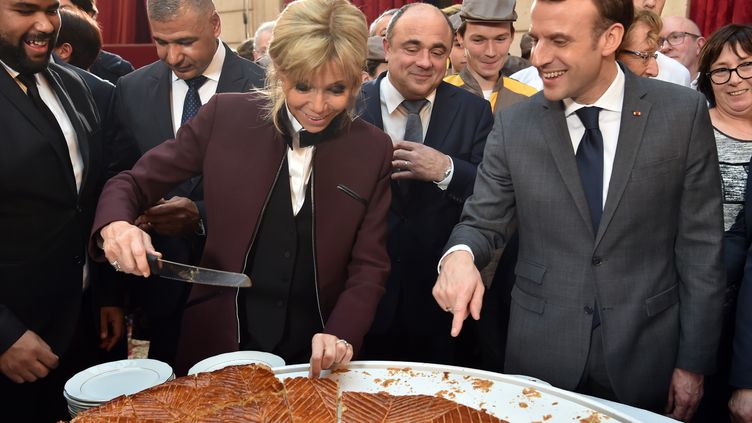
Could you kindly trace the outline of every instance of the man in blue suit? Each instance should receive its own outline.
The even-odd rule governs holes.
[[[360,117],[389,133],[394,142],[393,198],[389,216],[389,249],[392,271],[371,332],[366,340],[362,358],[419,361],[452,364],[457,362],[457,342],[442,330],[451,319],[451,315],[438,307],[432,299],[431,292],[442,247],[459,218],[465,200],[472,192],[477,166],[482,157],[486,137],[493,123],[490,105],[484,99],[442,81],[452,42],[452,27],[439,9],[427,4],[416,3],[404,6],[393,16],[383,45],[388,63],[387,73],[363,86],[359,108]]]

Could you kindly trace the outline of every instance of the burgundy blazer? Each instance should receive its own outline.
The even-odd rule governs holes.
[[[144,209],[154,204],[174,186],[194,175],[203,173],[208,232],[202,263],[206,267],[242,273],[266,204],[287,149],[284,138],[264,116],[265,99],[254,93],[228,93],[215,95],[193,119],[179,130],[175,139],[164,142],[144,155],[133,168],[112,178],[105,187],[99,201],[90,246],[92,257],[103,259],[103,254],[94,241],[100,229],[109,223],[120,220],[132,222]],[[316,145],[311,180],[314,220],[314,249],[320,306],[325,323],[324,332],[347,340],[358,351],[364,335],[370,326],[389,271],[389,260],[386,248],[387,223],[386,218],[391,199],[390,184],[392,145],[389,137],[380,130],[358,118],[341,134]],[[186,306],[178,354],[176,374],[181,374],[198,361],[209,356],[238,349],[237,289],[195,285]]]

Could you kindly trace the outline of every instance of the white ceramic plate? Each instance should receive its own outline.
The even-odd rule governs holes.
[[[550,421],[557,422],[577,422],[595,415],[594,421],[613,423],[638,421],[628,415],[578,394],[556,388],[544,382],[496,373],[458,367],[421,363],[399,362],[362,361],[350,363],[346,368],[322,373],[327,377],[338,380],[341,391],[370,392],[386,392],[397,395],[437,395],[477,409],[483,409],[497,417],[512,422]],[[274,369],[275,374],[282,380],[291,377],[308,376],[309,365],[303,364]]]
[[[162,383],[170,379],[173,374],[172,368],[166,363],[151,359],[133,359],[104,363],[79,372],[65,383],[65,396],[83,403],[100,402],[105,402],[121,395],[129,395]]]
[[[197,363],[188,370],[188,375],[192,375],[203,372],[209,372],[221,369],[228,366],[237,365],[241,365],[257,363],[264,364],[272,368],[285,366],[285,361],[279,356],[269,353],[257,351],[238,351],[234,352],[226,353],[207,358]]]

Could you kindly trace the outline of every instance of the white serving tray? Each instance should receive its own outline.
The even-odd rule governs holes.
[[[596,401],[578,394],[553,387],[546,383],[533,379],[459,367],[421,363],[380,361],[355,361],[343,368],[323,372],[321,376],[338,380],[341,391],[371,392],[386,392],[397,395],[437,395],[477,409],[482,409],[499,418],[512,422],[576,422],[596,416],[592,421],[607,422],[638,422],[634,418]],[[308,376],[309,364],[300,364],[274,368],[274,373],[282,380],[293,377]]]

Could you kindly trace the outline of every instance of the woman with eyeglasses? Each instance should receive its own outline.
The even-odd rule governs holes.
[[[661,28],[661,20],[659,16],[648,10],[645,9],[636,11],[632,24],[624,36],[621,44],[617,52],[617,59],[626,66],[629,70],[638,75],[644,77],[653,77],[657,76],[659,72],[656,53],[658,46],[657,42]]]
[[[698,90],[705,95],[709,103],[711,120],[714,130],[724,188],[724,211],[725,229],[729,229],[743,204],[747,172],[745,168],[752,155],[752,78],[752,25],[741,25],[731,24],[718,29],[708,40],[701,52],[699,68]]]
[[[711,409],[718,409],[731,396],[728,406],[733,422],[752,422],[752,314],[749,305],[752,301],[752,286],[741,278],[749,279],[751,270],[746,264],[750,244],[749,233],[744,213],[738,214],[745,204],[745,190],[752,147],[752,25],[741,25],[731,24],[718,29],[707,41],[700,53],[699,64],[698,90],[705,94],[710,107],[709,111],[716,141],[723,184],[725,225],[727,232],[724,238],[724,259],[727,276],[727,293],[723,313],[723,326],[718,353],[718,375],[722,378],[721,382],[706,378],[706,390],[709,394]],[[729,384],[736,389],[732,396]],[[740,220],[734,224],[737,213]]]

